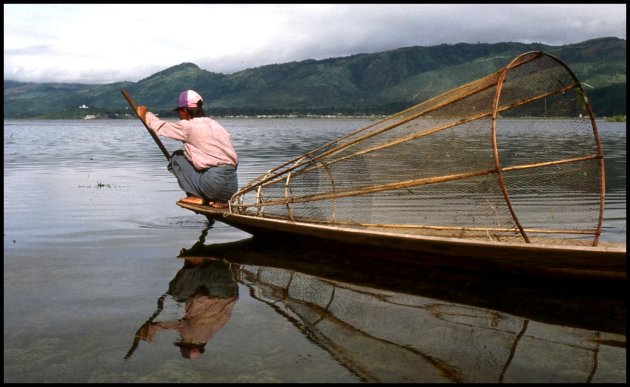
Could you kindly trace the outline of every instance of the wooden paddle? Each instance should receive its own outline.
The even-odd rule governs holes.
[[[170,161],[170,157],[169,153],[163,144],[158,137],[147,125],[143,118],[139,116],[137,110],[137,106],[138,106],[125,89],[121,89],[122,94],[138,117],[142,122],[149,133],[157,144],[169,162]]]

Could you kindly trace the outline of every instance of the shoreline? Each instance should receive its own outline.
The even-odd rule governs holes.
[[[267,114],[269,115],[227,115],[223,116],[217,115],[207,115],[214,119],[356,119],[379,120],[392,116],[382,114],[360,115],[331,114],[327,115],[317,115],[313,114],[299,115],[296,114],[282,115]],[[137,120],[135,116],[127,115],[124,117],[114,118],[110,117],[90,116],[74,118],[57,118],[35,117],[22,118],[16,117],[4,117],[4,121],[11,120],[19,121],[36,120],[78,120],[117,120]],[[626,116],[614,116],[610,117],[602,116],[594,119],[609,122],[614,122],[625,123],[627,119]],[[167,116],[166,119],[176,119],[176,117]],[[570,119],[574,117],[566,117],[566,119]]]

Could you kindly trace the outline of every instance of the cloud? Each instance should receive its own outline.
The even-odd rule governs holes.
[[[585,5],[571,4],[346,4],[261,4],[173,4],[161,5],[123,4],[72,4],[58,5],[36,4],[4,4],[4,77],[13,81],[105,83],[121,81],[137,81],[163,69],[185,62],[192,62],[211,72],[228,73],[269,64],[371,53],[404,47],[462,43],[537,42],[553,45],[570,44],[605,36],[626,37],[626,4]]]

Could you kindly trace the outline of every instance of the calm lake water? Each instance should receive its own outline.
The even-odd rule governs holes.
[[[350,255],[311,246],[286,245],[253,239],[249,234],[175,206],[182,194],[173,175],[166,170],[166,160],[138,120],[4,121],[4,382],[14,382],[562,382],[626,382],[626,291],[596,283],[537,283],[501,278],[483,278],[464,272],[449,273],[382,262],[357,261]],[[241,185],[280,163],[370,122],[365,119],[221,119],[231,133],[240,159],[239,176]],[[626,242],[626,123],[598,122],[606,160],[607,203],[602,240]],[[186,338],[205,343],[202,354],[193,360],[177,343]],[[170,152],[180,147],[179,143],[163,140]],[[139,332],[146,340],[133,340]]]

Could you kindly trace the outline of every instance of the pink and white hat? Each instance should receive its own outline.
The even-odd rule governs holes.
[[[193,90],[187,90],[182,92],[181,92],[178,99],[178,103],[177,108],[194,107],[198,107],[198,101],[203,101],[202,96]]]

